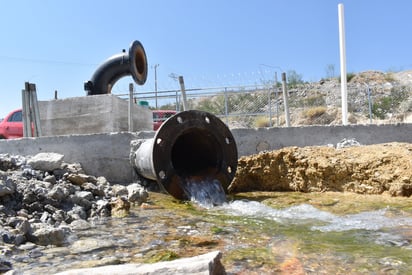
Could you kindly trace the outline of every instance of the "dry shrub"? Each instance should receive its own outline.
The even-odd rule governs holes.
[[[269,123],[269,118],[262,116],[260,116],[255,119],[255,126],[259,128],[265,127],[269,127],[270,126]]]
[[[315,107],[308,109],[307,109],[303,111],[303,116],[308,119],[314,119],[326,113],[327,109],[327,107],[321,106],[317,106],[319,107]]]

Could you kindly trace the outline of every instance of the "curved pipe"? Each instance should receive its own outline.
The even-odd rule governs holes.
[[[155,180],[170,194],[178,199],[189,199],[182,186],[183,181],[188,182],[194,179],[200,182],[211,180],[218,180],[221,184],[224,190],[227,194],[227,189],[235,175],[237,164],[237,149],[235,141],[228,127],[218,118],[210,113],[195,110],[191,110],[178,113],[164,122],[156,133],[154,138],[146,140],[139,146],[135,153],[134,163],[139,175],[149,179]]]
[[[130,46],[128,54],[124,49],[122,53],[114,55],[106,60],[102,65],[100,65],[93,75],[91,79],[84,84],[84,88],[88,93],[88,95],[109,94],[116,81],[125,76],[131,75],[135,82],[139,85],[143,85],[147,78],[147,59],[145,51],[142,45],[139,41],[133,41]]]

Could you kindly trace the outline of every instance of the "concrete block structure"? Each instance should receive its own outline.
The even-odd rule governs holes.
[[[104,133],[129,131],[128,120],[128,114],[129,102],[116,96],[109,94],[100,95],[77,97],[38,102],[39,107],[40,121],[42,132],[42,136],[51,136]],[[133,125],[133,131],[137,131],[152,130],[153,125],[152,112],[147,108],[133,103],[132,111]]]

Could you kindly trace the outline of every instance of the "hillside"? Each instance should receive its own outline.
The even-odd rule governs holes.
[[[412,122],[412,71],[390,72],[367,71],[355,74],[348,74],[347,92],[348,114],[348,120],[350,124],[374,124]],[[230,128],[248,128],[278,126],[286,126],[284,111],[285,105],[282,90],[282,85],[278,82],[275,90],[273,81],[250,86],[231,87],[201,96],[194,96],[189,100],[190,108],[206,111],[225,118]],[[291,126],[310,125],[329,125],[342,124],[341,112],[341,86],[339,76],[314,82],[292,81],[287,83],[289,113]],[[167,108],[176,108],[173,104]]]
[[[412,71],[392,72],[387,73],[375,71],[369,71],[356,74],[348,74],[348,83],[347,87],[348,97],[348,119],[350,124],[364,124],[372,122],[377,124],[388,123],[412,122]],[[289,90],[290,95],[291,117],[292,125],[312,125],[317,124],[326,125],[341,124],[341,85],[338,78],[331,78],[333,79],[322,80],[317,83],[308,83],[297,85]]]

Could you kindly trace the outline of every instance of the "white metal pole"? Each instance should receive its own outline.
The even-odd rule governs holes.
[[[339,30],[340,52],[340,59],[341,81],[341,90],[342,112],[342,124],[347,126],[348,122],[348,118],[347,95],[347,81],[346,62],[346,58],[345,37],[344,14],[344,8],[343,4],[338,4],[339,26]]]

